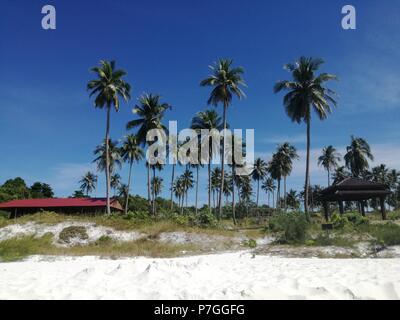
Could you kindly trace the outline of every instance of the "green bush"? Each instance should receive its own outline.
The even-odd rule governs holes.
[[[336,213],[332,215],[331,219],[334,229],[343,229],[346,227],[350,226],[350,223],[347,217]]]
[[[208,211],[200,211],[197,216],[194,217],[194,223],[196,226],[203,227],[214,227],[218,225],[218,222],[216,218],[213,214]]]
[[[257,246],[257,242],[253,239],[246,239],[248,240],[244,240],[242,243],[242,245],[250,248],[256,248]]]
[[[70,226],[65,228],[60,232],[59,237],[60,240],[65,243],[70,243],[72,239],[77,238],[81,240],[86,240],[89,238],[85,227],[81,226]]]
[[[345,216],[349,222],[353,224],[353,226],[357,226],[355,227],[362,225],[369,224],[369,219],[356,212],[349,212],[351,213],[347,213],[343,216]]]
[[[396,220],[400,220],[400,211],[396,211],[388,213],[387,218],[388,216],[388,219],[393,221]]]
[[[10,213],[5,211],[1,211],[0,209],[0,219],[4,218],[5,219],[9,219],[10,215]]]
[[[124,217],[124,219],[129,220],[146,220],[149,218],[149,214],[148,211],[129,211]]]
[[[300,213],[284,213],[276,216],[270,219],[268,228],[273,232],[279,233],[278,242],[283,243],[299,243],[304,241],[306,237],[308,228],[309,226],[304,215]]]
[[[368,228],[367,232],[377,240],[378,242],[387,246],[400,245],[400,226],[394,223],[387,223],[383,224],[371,225]]]

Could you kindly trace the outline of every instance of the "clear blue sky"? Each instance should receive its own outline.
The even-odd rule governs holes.
[[[272,88],[276,81],[289,77],[282,65],[302,55],[321,57],[327,61],[322,70],[339,75],[340,81],[330,86],[339,93],[339,106],[326,122],[312,121],[312,183],[326,184],[326,175],[316,164],[315,159],[323,146],[331,144],[343,152],[352,134],[366,138],[371,144],[378,165],[381,161],[400,170],[400,103],[400,4],[398,0],[307,1],[303,0],[281,1],[189,1],[185,0],[155,1],[41,1],[3,0],[1,4],[0,35],[0,132],[2,140],[0,163],[0,182],[20,175],[30,184],[37,180],[49,183],[54,187],[57,196],[67,196],[77,189],[80,176],[92,166],[93,149],[104,138],[105,112],[94,108],[86,90],[86,84],[92,77],[88,70],[102,59],[116,59],[118,66],[128,71],[127,80],[133,85],[132,101],[122,106],[121,112],[112,114],[111,130],[113,139],[124,137],[126,123],[133,118],[131,111],[139,95],[144,92],[160,93],[173,107],[166,120],[177,120],[180,129],[187,127],[193,115],[206,107],[209,89],[199,87],[199,81],[208,75],[208,65],[220,57],[231,58],[246,69],[247,97],[244,101],[235,101],[229,110],[229,122],[233,128],[255,128],[256,154],[267,160],[277,144],[286,140],[294,143],[303,157],[295,165],[293,174],[288,181],[289,187],[301,189],[304,176],[305,126],[291,123],[282,108],[282,95],[273,95]],[[41,28],[41,7],[47,4],[53,4],[57,10],[57,30],[47,32]],[[341,7],[349,2],[357,9],[357,30],[344,31],[341,27]],[[132,193],[145,194],[145,168],[141,163],[134,167]],[[205,169],[201,176],[201,201],[206,202]],[[170,172],[168,167],[162,174],[167,196]],[[103,173],[101,178],[96,196],[104,194]],[[127,169],[120,172],[126,182]]]

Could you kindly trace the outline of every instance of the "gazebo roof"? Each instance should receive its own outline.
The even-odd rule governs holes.
[[[385,196],[390,194],[390,190],[385,184],[368,181],[357,178],[350,177],[332,186],[325,189],[320,192],[320,196],[321,200],[330,201],[354,201],[365,200],[377,197]]]

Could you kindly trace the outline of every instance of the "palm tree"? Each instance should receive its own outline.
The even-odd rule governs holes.
[[[159,163],[154,164],[149,166],[147,163],[146,165],[152,169],[153,173],[153,177],[151,181],[153,181],[150,183],[154,183],[157,182],[156,177],[156,170],[161,171],[163,168],[165,166]],[[156,197],[155,190],[156,192],[156,187],[153,186],[151,190],[152,190],[152,212],[155,217],[156,213],[156,202],[155,204]],[[148,169],[148,173],[150,170],[151,169]]]
[[[213,193],[213,199],[214,207],[219,207],[219,202],[218,204],[221,184],[221,169],[217,167],[211,172],[211,189]],[[214,197],[216,192],[217,196],[217,202],[215,206],[215,199]]]
[[[180,210],[183,210],[183,202],[181,207],[181,199],[183,200],[185,192],[183,185],[183,182],[180,176],[179,178],[174,181],[173,190],[175,196],[178,200],[178,207],[182,209]]]
[[[130,92],[131,88],[129,84],[122,79],[127,73],[123,70],[115,70],[115,61],[108,62],[110,61],[100,60],[100,66],[92,68],[91,71],[97,75],[97,79],[90,81],[87,85],[87,90],[90,90],[90,97],[96,94],[95,103],[95,108],[106,108],[107,114],[105,141],[105,152],[106,156],[105,163],[106,182],[107,214],[111,214],[110,205],[110,199],[109,195],[110,187],[110,174],[109,165],[110,161],[108,152],[110,139],[110,114],[112,105],[117,112],[118,112],[120,104],[120,97],[127,102],[130,98]]]
[[[215,110],[205,110],[207,111],[198,112],[192,120],[191,124],[191,128],[196,130],[199,134],[200,130],[222,130],[223,126],[222,120],[218,114]],[[209,211],[211,214],[211,190],[212,192],[211,183],[211,160],[217,151],[220,147],[219,140],[217,145],[217,143],[210,134],[207,141],[202,141],[201,143],[208,143],[209,147],[208,162],[208,203]]]
[[[286,183],[287,177],[291,174],[293,166],[293,160],[295,160],[299,158],[296,148],[289,143],[287,142],[286,142],[279,146],[277,152],[278,156],[279,160],[280,158],[281,164],[282,174],[284,182],[284,204],[285,210],[287,209],[286,202]]]
[[[287,193],[286,197],[287,199],[287,203],[290,209],[295,210],[299,208],[300,204],[299,200],[299,196],[295,190],[292,189]]]
[[[97,175],[96,175],[90,171],[86,173],[79,182],[81,184],[80,189],[83,191],[88,198],[89,194],[89,193],[93,192],[96,188],[96,186],[98,179]]]
[[[368,159],[374,160],[370,147],[368,143],[365,139],[351,136],[351,144],[347,148],[347,152],[344,157],[345,162],[347,167],[351,172],[354,177],[359,177],[363,171],[369,168]]]
[[[244,69],[240,67],[232,67],[233,60],[220,59],[215,65],[210,67],[212,74],[200,83],[201,86],[211,86],[213,89],[208,100],[208,104],[216,106],[221,102],[223,105],[223,129],[227,129],[227,119],[226,115],[228,107],[231,103],[234,95],[240,99],[245,96],[240,86],[245,86],[245,82],[242,78],[242,74],[244,73]],[[225,143],[223,143],[221,158],[221,185],[220,190],[223,190],[224,178]],[[222,191],[219,195],[219,218],[222,214]],[[225,140],[225,133],[224,138]]]
[[[281,161],[279,157],[279,154],[275,153],[276,154],[273,154],[272,158],[268,165],[268,171],[272,179],[273,179],[277,181],[277,194],[275,207],[280,209],[280,190],[282,174],[282,170]]]
[[[184,196],[186,199],[186,206],[187,208],[188,193],[189,189],[193,188],[194,182],[193,176],[193,172],[187,169],[186,169],[182,175],[181,176],[182,185],[184,190]]]
[[[268,171],[268,167],[264,160],[260,159],[262,158],[257,158],[254,163],[252,174],[252,179],[257,182],[257,193],[256,204],[258,208],[259,200],[259,194],[260,180],[263,180],[266,176]]]
[[[132,167],[134,162],[137,162],[143,159],[144,155],[143,149],[139,145],[139,141],[135,135],[130,134],[126,136],[121,149],[121,156],[124,162],[129,162],[129,172],[127,190],[125,205],[125,214],[127,214],[129,201],[129,196],[131,183]]]
[[[121,177],[120,175],[116,173],[117,174],[113,174],[110,179],[110,186],[112,190],[113,188],[114,194],[114,198],[116,194],[116,190],[120,187],[121,183]]]
[[[162,190],[163,184],[162,186],[163,179],[160,177],[153,177],[151,185],[153,196],[153,208],[154,216],[156,213],[156,199],[161,192]]]
[[[270,195],[272,192],[273,200],[273,204],[274,202],[274,191],[276,188],[274,181],[274,179],[270,178],[268,178],[264,180],[262,185],[261,188],[267,193],[268,199],[268,205],[270,205]]]
[[[97,156],[93,161],[93,163],[97,163],[97,169],[100,171],[106,171],[107,165],[106,165],[108,161],[108,171],[111,175],[114,171],[117,165],[120,169],[122,166],[120,150],[118,147],[118,142],[110,140],[108,144],[105,141],[102,145],[98,145],[94,151],[94,155]],[[108,158],[106,150],[108,145]],[[110,182],[111,185],[111,179]]]
[[[342,161],[341,160],[341,156],[337,151],[332,145],[326,147],[322,149],[322,154],[318,159],[318,165],[322,165],[327,171],[328,177],[328,188],[330,185],[330,172],[338,167],[338,162]]]
[[[288,64],[284,67],[292,74],[293,81],[278,81],[274,87],[274,92],[277,93],[284,90],[288,91],[283,100],[286,111],[291,120],[298,123],[305,122],[307,127],[307,151],[306,162],[304,206],[307,220],[309,221],[308,208],[308,201],[310,170],[311,110],[312,108],[321,120],[326,119],[331,110],[331,105],[336,106],[336,102],[333,97],[335,93],[331,90],[325,87],[325,83],[330,80],[335,80],[337,76],[326,73],[322,73],[317,76],[315,73],[324,62],[322,59],[318,59],[302,57],[293,64]]]
[[[136,114],[138,118],[130,121],[127,124],[127,130],[138,128],[137,134],[136,135],[138,140],[143,146],[148,145],[146,138],[148,132],[153,129],[161,129],[167,131],[167,129],[162,123],[162,121],[166,111],[172,107],[169,104],[160,102],[160,95],[154,94],[143,94],[139,99],[139,104],[135,105],[132,111]],[[147,170],[148,180],[147,184],[148,194],[148,201],[150,206],[151,201],[150,190],[150,168],[151,167],[147,166]]]

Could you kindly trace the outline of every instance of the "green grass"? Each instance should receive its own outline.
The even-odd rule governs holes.
[[[92,255],[113,258],[135,256],[158,257],[173,257],[183,255],[183,252],[192,253],[200,252],[196,246],[189,244],[168,244],[147,239],[141,239],[136,241],[124,242],[115,241],[106,236],[101,237],[98,241],[88,245],[68,247],[58,247],[52,244],[53,235],[49,234],[42,237],[36,238],[33,236],[14,238],[0,242],[0,261],[7,262],[20,260],[32,255],[54,255],[81,256]]]

